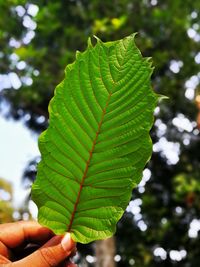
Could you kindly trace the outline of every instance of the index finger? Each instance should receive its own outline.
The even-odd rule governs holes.
[[[0,225],[0,241],[6,246],[10,248],[14,248],[19,246],[23,244],[24,242],[41,244],[45,242],[51,238],[54,235],[52,231],[49,229],[40,225],[39,223],[32,221],[19,221],[21,222],[9,223]]]

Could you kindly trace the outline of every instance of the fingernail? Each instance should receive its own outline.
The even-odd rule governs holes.
[[[74,247],[74,243],[72,239],[71,238],[70,233],[66,233],[61,242],[61,244],[64,250],[67,251],[71,251]]]

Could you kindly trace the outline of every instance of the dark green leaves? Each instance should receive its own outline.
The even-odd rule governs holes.
[[[116,223],[122,215],[129,201],[133,187],[140,181],[143,169],[151,154],[152,148],[149,132],[153,121],[153,111],[156,104],[157,98],[150,85],[150,78],[152,71],[149,59],[143,58],[134,43],[134,34],[119,41],[104,43],[97,39],[97,44],[93,47],[89,39],[88,49],[83,53],[77,53],[76,61],[66,67],[66,76],[62,83],[57,86],[54,97],[51,101],[49,110],[50,114],[50,124],[48,129],[41,135],[39,143],[42,159],[38,167],[38,175],[32,191],[33,198],[39,209],[39,222],[51,228],[55,233],[59,234],[69,231],[75,241],[85,243],[98,239],[102,239],[111,236],[115,230]]]

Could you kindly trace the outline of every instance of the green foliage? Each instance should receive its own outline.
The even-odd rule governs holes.
[[[186,194],[191,193],[199,193],[200,191],[200,185],[196,177],[194,177],[190,175],[183,173],[182,173],[178,175],[174,178],[175,191],[179,197],[180,197]]]
[[[97,239],[101,239],[111,236],[115,230],[115,225],[122,215],[129,201],[133,187],[140,181],[143,169],[153,150],[149,133],[153,120],[153,111],[157,101],[157,96],[152,90],[150,84],[150,78],[152,70],[149,58],[143,58],[134,43],[134,34],[118,41],[104,43],[97,38],[97,43],[94,47],[89,39],[87,51],[77,54],[75,62],[67,66],[65,79],[56,87],[55,96],[49,105],[50,119],[50,127],[41,135],[39,143],[42,156],[42,160],[38,168],[38,176],[32,190],[32,196],[39,209],[39,222],[53,230],[56,234],[61,234],[67,231],[71,233],[74,240],[83,243],[87,243]]]
[[[12,198],[12,189],[11,184],[1,178],[0,179],[0,223],[4,223],[11,222],[13,219],[12,215],[14,210],[13,209],[11,202]],[[1,197],[5,195],[6,193],[6,200],[3,198]]]
[[[32,219],[32,217],[28,210],[27,204],[25,203],[24,202],[22,207],[16,208],[13,204],[13,191],[12,184],[4,179],[0,178],[0,223],[7,223],[15,221],[17,221],[25,219]]]

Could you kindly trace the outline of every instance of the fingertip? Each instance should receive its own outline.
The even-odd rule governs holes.
[[[71,237],[70,233],[66,233],[64,237],[62,238],[61,243],[62,246],[64,250],[64,251],[68,252],[66,251],[70,251],[74,250],[76,244]]]

